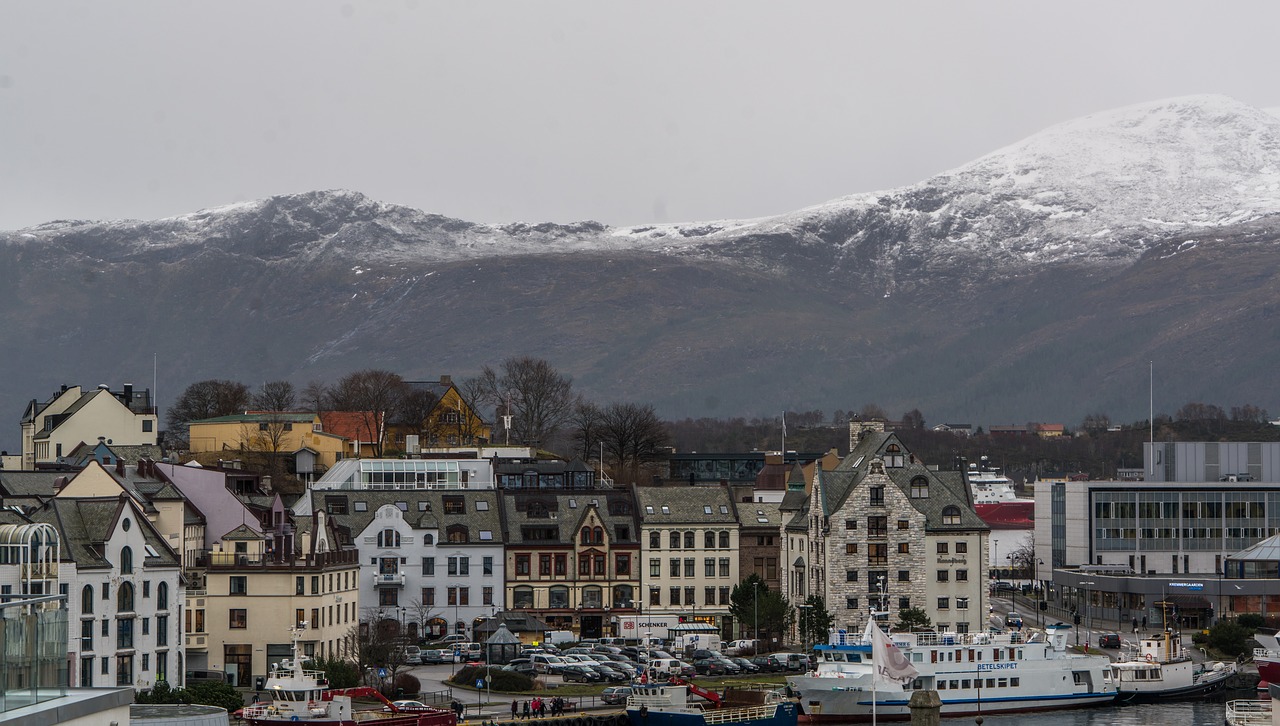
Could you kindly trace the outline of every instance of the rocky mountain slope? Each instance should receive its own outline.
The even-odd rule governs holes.
[[[0,313],[9,354],[0,363],[0,408],[18,418],[24,399],[46,397],[60,382],[149,381],[153,352],[160,358],[160,403],[191,381],[215,375],[252,382],[285,376],[301,383],[365,366],[392,367],[409,376],[462,375],[514,353],[542,355],[573,375],[591,398],[653,401],[667,415],[777,414],[783,407],[835,409],[877,402],[896,412],[918,406],[932,422],[960,418],[981,423],[1077,419],[1099,409],[1119,418],[1145,416],[1147,360],[1157,360],[1157,407],[1168,411],[1191,399],[1266,405],[1275,392],[1268,375],[1280,353],[1266,316],[1275,302],[1280,184],[1280,118],[1227,98],[1206,95],[1139,105],[1068,122],[913,186],[844,198],[779,216],[748,220],[610,228],[595,222],[485,225],[377,202],[354,192],[316,192],[276,197],[152,221],[59,221],[0,235]]]

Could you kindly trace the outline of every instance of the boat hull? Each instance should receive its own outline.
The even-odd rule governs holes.
[[[760,714],[762,707],[739,709],[672,711],[665,711],[658,709],[650,709],[643,717],[638,709],[628,708],[626,712],[631,726],[706,726],[710,724],[717,726],[797,726],[800,711],[794,702],[784,702],[768,707],[773,710],[771,715],[755,718],[750,716]]]
[[[1034,501],[1015,500],[990,503],[980,503],[974,505],[975,512],[988,526],[997,529],[1034,529]]]
[[[1109,704],[1115,702],[1115,694],[1108,692],[1055,697],[1037,697],[994,699],[965,699],[943,700],[941,714],[945,717],[959,717],[996,714],[1025,713],[1092,707]],[[803,712],[800,717],[800,723],[871,722],[873,719],[869,697],[855,703],[843,704],[844,711],[837,703],[832,703],[830,708],[824,707],[821,713]],[[874,720],[905,721],[912,719],[908,701],[899,698],[894,700],[877,700]]]

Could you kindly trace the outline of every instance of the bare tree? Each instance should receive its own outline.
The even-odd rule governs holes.
[[[627,404],[612,404],[603,410],[600,437],[605,449],[616,464],[619,475],[629,473],[633,479],[638,478],[641,466],[656,459],[660,449],[670,438],[662,422],[656,414],[652,405]]]
[[[367,369],[348,374],[338,381],[330,391],[330,400],[333,410],[360,413],[361,433],[367,436],[374,450],[374,457],[382,457],[388,414],[396,409],[407,388],[399,375],[387,370]]]
[[[402,428],[411,433],[427,438],[431,427],[428,417],[439,401],[438,397],[431,391],[424,388],[406,388],[404,394],[400,399],[392,414],[392,424]]]
[[[327,409],[330,396],[329,388],[323,381],[313,380],[302,390],[301,395],[303,403],[310,410],[318,415]]]
[[[169,408],[166,419],[171,434],[184,441],[188,439],[189,423],[198,420],[242,413],[248,408],[251,399],[248,387],[243,384],[228,380],[209,379],[190,384]]]
[[[925,427],[925,420],[923,414],[917,409],[913,409],[903,414],[902,419],[902,424],[905,429],[912,430],[923,430]]]
[[[280,412],[292,411],[296,405],[297,398],[293,384],[284,380],[265,382],[252,397],[252,406],[261,411]]]
[[[603,411],[595,404],[580,398],[575,404],[568,420],[568,424],[571,428],[575,454],[584,461],[588,461],[593,455],[597,455],[597,449],[601,441],[604,425],[604,418]]]
[[[1239,422],[1264,423],[1269,419],[1267,410],[1250,404],[1231,408],[1231,420]]]
[[[494,402],[510,400],[513,420],[511,433],[516,440],[533,445],[547,442],[567,420],[574,404],[571,378],[561,374],[546,361],[526,356],[509,358],[502,363],[499,372],[486,366],[479,375],[486,389],[486,397]]]
[[[862,407],[858,414],[862,420],[877,419],[887,419],[888,415],[885,409],[874,403],[868,403]]]

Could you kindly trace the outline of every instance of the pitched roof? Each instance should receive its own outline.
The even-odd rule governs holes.
[[[502,544],[503,538],[498,492],[494,490],[311,490],[311,511],[326,509],[326,502],[337,496],[346,500],[346,514],[331,514],[336,524],[348,529],[353,537],[359,536],[374,520],[377,512],[382,506],[403,504],[404,520],[415,529],[444,529],[459,525],[467,527],[469,543]],[[462,514],[445,513],[444,501],[445,496],[464,496],[464,510]],[[482,530],[492,532],[492,540],[481,540],[479,534]],[[485,503],[483,510],[477,505],[481,502]],[[362,502],[363,510],[356,508]]]
[[[74,561],[79,569],[109,568],[112,564],[103,556],[102,543],[108,539],[125,511],[134,512],[125,496],[88,498],[53,498],[31,516],[32,522],[46,522],[58,529],[62,543],[63,559]],[[156,554],[145,553],[144,562],[149,566],[179,566],[179,560],[143,513],[131,518],[140,529],[146,542]]]
[[[717,486],[670,486],[666,487],[642,487],[637,490],[638,502],[643,509],[644,524],[648,526],[660,526],[664,524],[718,524],[735,523],[737,518],[728,488]]]
[[[372,443],[378,432],[370,429],[371,421],[375,424],[373,428],[377,428],[376,423],[380,421],[383,414],[374,412],[344,411],[325,411],[320,414],[323,431],[340,436],[351,441],[358,441],[363,444]]]
[[[609,527],[609,539],[615,544],[634,544],[639,542],[639,510],[635,493],[629,488],[568,491],[564,490],[502,490],[501,497],[508,544],[570,544],[574,542],[577,529],[586,509],[594,505],[601,521]],[[525,540],[525,527],[558,527],[559,540]],[[628,540],[617,540],[619,527],[627,527]]]

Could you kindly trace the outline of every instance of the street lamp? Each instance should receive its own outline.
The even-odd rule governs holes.
[[[760,583],[758,579],[752,580],[753,590],[754,629],[753,653],[757,652],[759,648],[759,633],[758,610],[758,587]]]
[[[1094,581],[1084,581],[1077,584],[1083,589],[1085,596],[1084,608],[1085,610],[1084,620],[1086,628],[1090,628],[1091,624],[1090,595],[1088,588],[1096,584]],[[1091,637],[1091,630],[1086,630],[1086,651],[1087,651],[1089,640]],[[1076,644],[1079,645],[1079,629],[1077,626],[1077,640]]]
[[[802,652],[807,653],[807,631],[806,627],[807,621],[807,611],[813,606],[806,604],[801,604],[796,607],[801,611],[800,627],[802,644]]]

